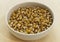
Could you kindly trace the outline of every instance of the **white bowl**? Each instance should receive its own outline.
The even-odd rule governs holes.
[[[8,31],[9,31],[14,35],[19,38],[23,40],[36,40],[41,38],[47,35],[48,33],[51,29],[53,25],[52,25],[46,30],[36,34],[26,34],[16,31],[12,28],[9,26],[8,21],[12,12],[13,11],[20,7],[33,6],[38,6],[49,9],[49,10],[51,13],[53,17],[54,20],[54,18],[53,14],[51,10],[51,9],[44,5],[40,3],[32,2],[24,2],[26,3],[21,3],[13,7],[12,6],[12,10],[11,8],[6,16],[6,23],[8,27]]]

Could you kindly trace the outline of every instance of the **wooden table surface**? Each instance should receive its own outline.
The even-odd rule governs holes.
[[[0,0],[0,42],[60,42],[60,7],[59,4],[60,6],[60,1],[58,0]],[[27,41],[19,39],[11,34],[8,30],[5,22],[5,17],[10,8],[19,3],[23,3],[24,2],[38,2],[46,5],[51,8],[54,14],[54,25],[52,30],[51,33],[50,31],[48,35],[38,40],[31,41]]]

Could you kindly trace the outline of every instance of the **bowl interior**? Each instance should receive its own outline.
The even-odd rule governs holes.
[[[49,10],[51,14],[53,17],[53,14],[51,10],[50,10],[51,9],[46,6],[42,4],[34,2],[25,2],[27,3],[22,3],[15,6],[11,8],[7,15],[7,23],[9,19],[11,14],[14,10],[16,10],[20,7],[34,7],[38,6],[44,8],[45,10],[45,8]],[[9,25],[8,22],[7,24]],[[54,17],[53,18],[54,20]],[[52,24],[53,24],[53,23],[52,22]],[[48,30],[48,29],[47,28],[47,30]]]

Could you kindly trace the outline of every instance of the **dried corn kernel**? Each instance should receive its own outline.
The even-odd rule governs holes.
[[[46,9],[36,6],[38,7],[21,7],[16,10],[13,11],[11,15],[9,20],[8,21],[9,25],[15,30],[23,33],[29,34],[33,34],[41,32],[45,30],[52,25],[53,21],[53,18],[51,14],[48,9]]]

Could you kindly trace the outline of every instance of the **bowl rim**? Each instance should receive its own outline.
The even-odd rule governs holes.
[[[50,28],[53,26],[54,22],[54,15],[52,11],[47,5],[37,2],[24,2],[22,3],[16,4],[15,6],[11,7],[12,8],[10,9],[9,10],[6,15],[6,24],[10,30],[11,30],[16,33],[24,35],[34,35],[43,34],[43,33],[48,31],[53,28]],[[40,4],[48,8],[51,12],[53,16],[53,22],[51,26],[49,27],[47,27],[49,28],[41,32],[34,34],[27,34],[19,32],[15,30],[11,27],[9,25],[7,19],[8,14],[10,11],[11,10],[12,9],[16,6],[21,4],[25,4],[23,3],[31,3]]]

